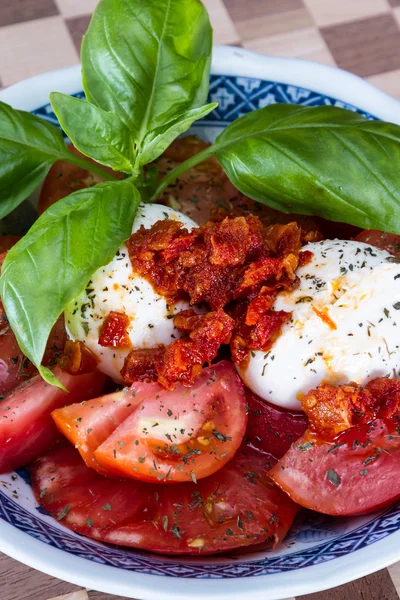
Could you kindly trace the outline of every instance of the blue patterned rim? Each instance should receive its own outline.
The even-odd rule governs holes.
[[[218,125],[223,127],[244,114],[271,104],[280,103],[307,106],[335,106],[354,111],[370,119],[376,118],[370,114],[360,110],[356,107],[331,97],[306,89],[297,86],[253,78],[217,75],[211,75],[208,102],[218,102],[219,106],[198,124],[205,126]],[[32,112],[58,126],[58,122],[50,103]],[[83,92],[79,92],[74,96],[80,98],[85,97]]]
[[[334,538],[301,550],[244,561],[239,558],[219,559],[212,563],[208,561],[168,559],[142,552],[102,544],[72,533],[65,529],[51,524],[41,518],[42,510],[38,506],[35,512],[31,512],[0,491],[0,518],[25,533],[50,546],[98,563],[139,573],[182,578],[217,579],[260,576],[287,572],[323,563],[352,553],[392,534],[400,528],[400,511],[398,507],[394,507],[347,533],[339,534]],[[370,119],[376,118],[350,105],[324,95],[292,85],[252,78],[231,76],[211,75],[209,101],[219,101],[219,107],[199,124],[205,127],[223,127],[245,113],[276,103],[283,103],[307,106],[337,106],[357,112]],[[58,126],[58,120],[48,104],[32,112]],[[316,527],[311,516],[308,520],[309,529],[302,533],[311,537],[320,524]],[[83,99],[84,93],[80,92],[76,96]],[[327,517],[328,528],[333,519]],[[26,478],[21,470],[20,475]],[[313,520],[321,519],[320,515]]]
[[[184,578],[217,579],[262,576],[288,572],[322,563],[347,555],[372,544],[397,531],[400,527],[400,512],[398,507],[393,507],[378,517],[347,533],[315,546],[283,555],[271,556],[245,562],[232,558],[229,563],[221,563],[220,558],[216,564],[183,560],[179,562],[175,559],[166,560],[156,555],[128,550],[99,543],[79,535],[70,533],[67,529],[56,527],[42,520],[39,515],[45,513],[39,506],[35,514],[22,507],[0,491],[0,518],[27,534],[53,547],[70,553],[80,558],[88,559],[100,564],[120,568],[139,573]]]

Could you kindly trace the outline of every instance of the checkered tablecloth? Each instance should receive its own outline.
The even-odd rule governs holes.
[[[209,12],[214,29],[214,43],[237,45],[259,52],[276,56],[297,57],[338,66],[364,77],[388,93],[400,98],[400,0],[203,0]],[[80,43],[97,0],[0,0],[0,87],[7,86],[39,73],[78,64]],[[35,571],[0,554],[0,600],[113,600],[126,600],[105,594],[84,590]],[[303,597],[302,600],[399,600],[400,584],[400,564],[363,579],[330,591]]]
[[[387,92],[400,98],[400,0],[203,0],[210,14],[215,33],[214,38],[215,43],[239,45],[259,52],[277,56],[298,57],[341,67],[364,77]],[[82,35],[86,29],[97,0],[0,0],[0,85],[6,86],[38,73],[76,64],[79,60],[79,48]]]

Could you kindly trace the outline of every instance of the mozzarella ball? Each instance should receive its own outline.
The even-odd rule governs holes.
[[[243,380],[250,389],[264,399],[283,408],[301,410],[300,400],[305,393],[322,383],[341,384],[352,382],[363,385],[373,378],[384,376],[397,377],[400,364],[400,264],[387,252],[357,241],[326,240],[306,245],[303,249],[313,252],[312,261],[296,270],[301,284],[294,290],[278,294],[273,309],[292,312],[292,317],[283,327],[280,335],[268,352],[253,352],[247,366],[238,369]]]
[[[166,345],[181,336],[174,326],[172,315],[189,307],[189,303],[181,301],[170,307],[165,297],[156,293],[151,284],[146,280],[134,273],[126,245],[123,244],[111,262],[94,273],[86,289],[78,298],[71,302],[65,311],[65,318],[67,333],[72,340],[81,340],[99,361],[98,368],[117,382],[123,382],[120,374],[125,358],[133,348],[137,349],[150,348],[160,344]],[[132,348],[117,348],[100,346],[98,342],[101,328],[111,310],[126,314],[130,320],[127,332],[132,344]],[[142,225],[148,229],[159,220],[170,219],[181,221],[188,230],[198,226],[195,222],[181,213],[165,206],[154,204],[140,204],[134,223],[132,233],[138,230]]]

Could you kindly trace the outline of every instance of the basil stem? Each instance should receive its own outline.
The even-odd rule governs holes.
[[[215,154],[215,146],[211,145],[192,157],[181,163],[165,175],[148,201],[151,202],[156,202],[166,188],[176,180],[179,176],[198,164],[209,158]]]
[[[68,152],[68,155],[64,155],[58,160],[69,162],[78,166],[97,175],[106,181],[116,181],[117,177],[99,165],[93,162],[82,157],[76,155],[71,152]]]

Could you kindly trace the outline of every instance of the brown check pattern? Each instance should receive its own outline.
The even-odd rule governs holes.
[[[298,57],[344,68],[364,77],[388,93],[400,98],[400,0],[203,0],[209,12],[214,29],[214,43],[237,45],[259,52],[276,56]],[[50,70],[78,64],[80,43],[97,0],[0,0],[0,87],[8,86],[25,78]],[[126,600],[106,594],[84,590],[33,570],[5,556],[0,554],[0,600]],[[363,579],[329,591],[302,597],[302,600],[399,600],[400,584],[400,563]]]

